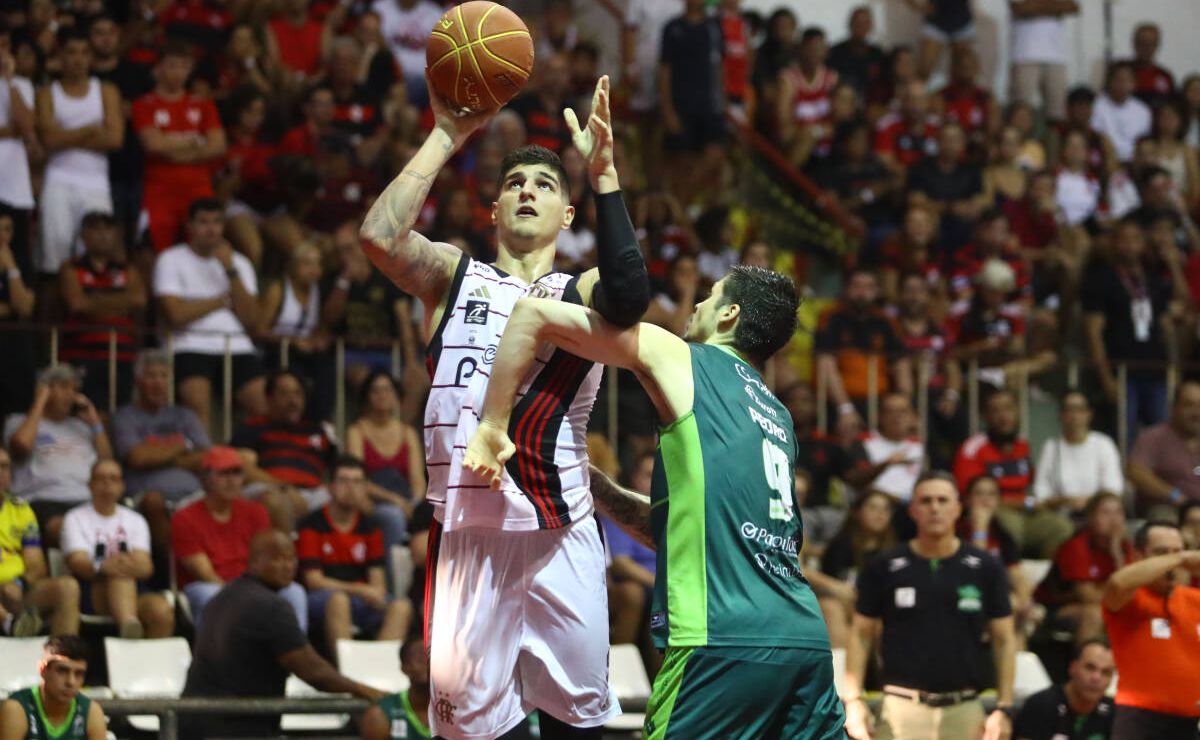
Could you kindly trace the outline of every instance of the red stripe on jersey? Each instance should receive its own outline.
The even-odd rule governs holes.
[[[435,518],[431,523],[430,529],[428,534],[425,573],[424,596],[424,641],[427,652],[430,646],[430,635],[433,611],[434,585],[436,578],[437,565],[440,548],[440,542],[442,529],[440,524]]]
[[[539,391],[533,403],[523,416],[517,426],[516,435],[520,445],[517,452],[524,492],[529,495],[545,520],[549,523],[550,513],[544,503],[544,494],[535,489],[536,480],[533,473],[532,455],[521,455],[521,448],[528,449],[530,442],[528,433],[546,408],[553,408],[557,372],[546,387]]]
[[[571,376],[571,363],[565,362],[553,368],[551,379],[539,393],[533,404],[523,417],[517,431],[523,448],[528,451],[525,455],[518,449],[520,470],[526,483],[526,491],[544,516],[547,528],[557,528],[561,525],[552,514],[553,502],[544,474],[534,463],[541,448],[542,435],[560,397]],[[524,425],[524,434],[520,429]]]

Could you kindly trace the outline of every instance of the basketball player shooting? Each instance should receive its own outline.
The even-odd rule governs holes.
[[[566,175],[557,154],[533,145],[509,151],[501,165],[501,189],[492,209],[498,253],[494,264],[479,263],[450,244],[433,242],[411,229],[440,168],[495,111],[456,114],[438,94],[431,94],[435,126],[419,150],[372,206],[360,230],[364,252],[397,286],[424,302],[431,383],[424,428],[431,500],[436,520],[430,535],[426,605],[427,639],[431,655],[431,731],[446,738],[495,738],[514,728],[535,708],[540,709],[542,738],[600,738],[601,726],[621,712],[607,682],[608,622],[604,554],[589,488],[585,430],[602,369],[567,352],[548,352],[525,386],[509,433],[519,445],[500,493],[461,467],[462,450],[474,431],[492,361],[507,319],[518,299],[530,295],[589,306],[617,326],[636,324],[649,303],[649,281],[613,163],[608,77],[600,77],[594,90],[592,112],[583,127],[570,109],[563,112],[574,143],[585,158],[596,204],[598,266],[577,277],[552,272],[557,235],[574,219]]]

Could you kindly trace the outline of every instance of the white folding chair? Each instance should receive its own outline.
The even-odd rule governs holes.
[[[389,560],[392,570],[393,584],[393,594],[402,598],[407,595],[412,585],[414,564],[411,552],[407,545],[392,545],[388,554]]]
[[[408,688],[410,684],[409,678],[399,669],[399,651],[401,642],[397,640],[363,641],[342,639],[337,642],[337,659],[340,672],[353,680],[390,693],[400,692]]]
[[[26,638],[4,637],[0,639],[0,696],[6,696],[12,692],[38,684],[40,680],[38,666],[43,654],[43,648],[46,641],[46,637],[30,637]]]
[[[651,685],[640,652],[636,646],[631,644],[612,645],[609,654],[609,682],[619,701],[644,705],[648,701],[651,691]],[[645,719],[644,712],[626,712],[614,720],[606,724],[606,728],[616,731],[637,731],[643,727]]]
[[[1016,654],[1016,673],[1014,683],[1014,693],[1017,701],[1021,701],[1031,695],[1052,685],[1052,682],[1041,661],[1036,654],[1028,651],[1021,651]]]
[[[349,722],[350,718],[349,714],[283,714],[281,722],[281,730],[285,732],[297,732],[338,731],[344,728]],[[293,674],[288,677],[285,689],[286,696],[290,698],[319,697],[328,697],[334,695],[319,691]]]
[[[117,698],[178,698],[182,693],[192,658],[188,642],[183,637],[131,640],[106,636],[104,642],[110,687]],[[128,718],[130,725],[142,732],[157,732],[159,728],[158,716],[149,715],[133,715]]]

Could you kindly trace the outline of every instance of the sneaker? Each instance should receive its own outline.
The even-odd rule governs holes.
[[[119,636],[123,639],[136,640],[144,638],[144,631],[140,621],[133,619],[121,625],[119,631]]]
[[[41,633],[44,625],[41,617],[35,609],[27,608],[14,620],[12,627],[12,635],[15,637],[30,637],[35,636]]]

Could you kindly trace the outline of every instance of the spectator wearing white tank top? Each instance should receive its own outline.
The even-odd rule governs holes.
[[[91,47],[86,35],[70,31],[60,44],[61,79],[37,90],[36,105],[37,126],[48,155],[40,201],[41,244],[35,260],[37,272],[56,275],[63,263],[79,254],[76,244],[82,217],[89,212],[112,213],[112,201],[108,175],[108,152],[121,147],[124,125],[119,93],[114,86],[90,75]]]
[[[32,273],[32,263],[29,251],[29,224],[34,202],[26,145],[28,141],[37,146],[33,112],[34,93],[32,84],[28,78],[17,74],[15,60],[11,52],[11,32],[0,25],[0,173],[0,213],[11,215],[13,230],[11,245],[18,269],[28,278]]]
[[[322,273],[320,252],[311,243],[303,242],[295,246],[290,255],[286,273],[282,279],[268,284],[259,299],[260,315],[267,340],[266,351],[267,366],[295,369],[310,382],[308,410],[314,420],[327,420],[332,407],[333,397],[331,390],[335,387],[334,365],[330,351],[331,339],[322,321],[322,298],[319,283]],[[283,339],[287,339],[287,352],[283,350]]]

